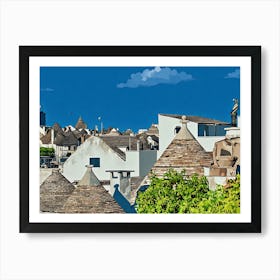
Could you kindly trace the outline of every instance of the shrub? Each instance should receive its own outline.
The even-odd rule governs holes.
[[[138,213],[221,213],[240,213],[240,176],[238,175],[235,179],[228,182],[227,188],[218,185],[216,190],[209,190],[207,178],[203,176],[194,175],[190,177],[185,175],[185,171],[178,172],[171,170],[165,174],[163,178],[158,178],[153,175],[151,179],[151,183],[148,189],[144,192],[139,192],[136,202],[136,208]]]
[[[40,147],[40,156],[47,156],[54,157],[55,155],[55,150],[52,148]]]

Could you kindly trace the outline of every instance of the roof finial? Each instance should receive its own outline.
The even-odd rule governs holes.
[[[181,124],[186,124],[187,123],[187,119],[186,115],[183,115],[182,118],[181,122],[183,123]]]
[[[187,127],[187,123],[188,121],[186,116],[184,115],[183,114],[181,122],[182,124],[181,128],[178,133],[175,137],[174,139],[181,140],[190,140],[194,139],[194,138],[190,132]]]
[[[234,98],[233,100],[234,104],[231,112],[231,125],[234,127],[238,126],[237,125],[237,112],[239,108],[238,101],[239,100]]]

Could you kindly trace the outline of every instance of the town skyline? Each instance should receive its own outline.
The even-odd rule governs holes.
[[[230,114],[233,98],[240,99],[240,78],[239,67],[40,67],[40,100],[41,110],[46,113],[46,123],[49,127],[58,122],[61,126],[75,125],[79,117],[83,119],[90,129],[101,128],[101,121],[104,128],[113,127],[123,131],[130,129],[136,131],[149,128],[152,123],[157,123],[158,114],[175,114],[200,116],[230,122]]]

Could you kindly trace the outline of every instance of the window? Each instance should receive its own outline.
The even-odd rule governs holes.
[[[240,165],[237,165],[236,172],[236,174],[240,174]]]
[[[174,130],[174,134],[176,134],[180,131],[181,127],[182,126],[176,126]]]
[[[94,167],[100,167],[100,158],[90,158],[89,160],[89,164],[93,166]]]
[[[199,124],[198,127],[198,136],[209,136],[209,126],[205,125],[203,125]]]
[[[221,150],[221,154],[219,155],[224,156],[231,156],[231,153],[229,151],[222,149]]]
[[[224,129],[227,127],[230,127],[230,125],[224,125],[216,124],[218,125],[212,124],[198,124],[198,136],[223,136],[227,133],[226,132]]]

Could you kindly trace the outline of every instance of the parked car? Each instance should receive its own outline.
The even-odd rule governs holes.
[[[47,156],[40,156],[40,168],[57,168],[58,166],[58,164],[56,160],[55,159],[55,158]]]

